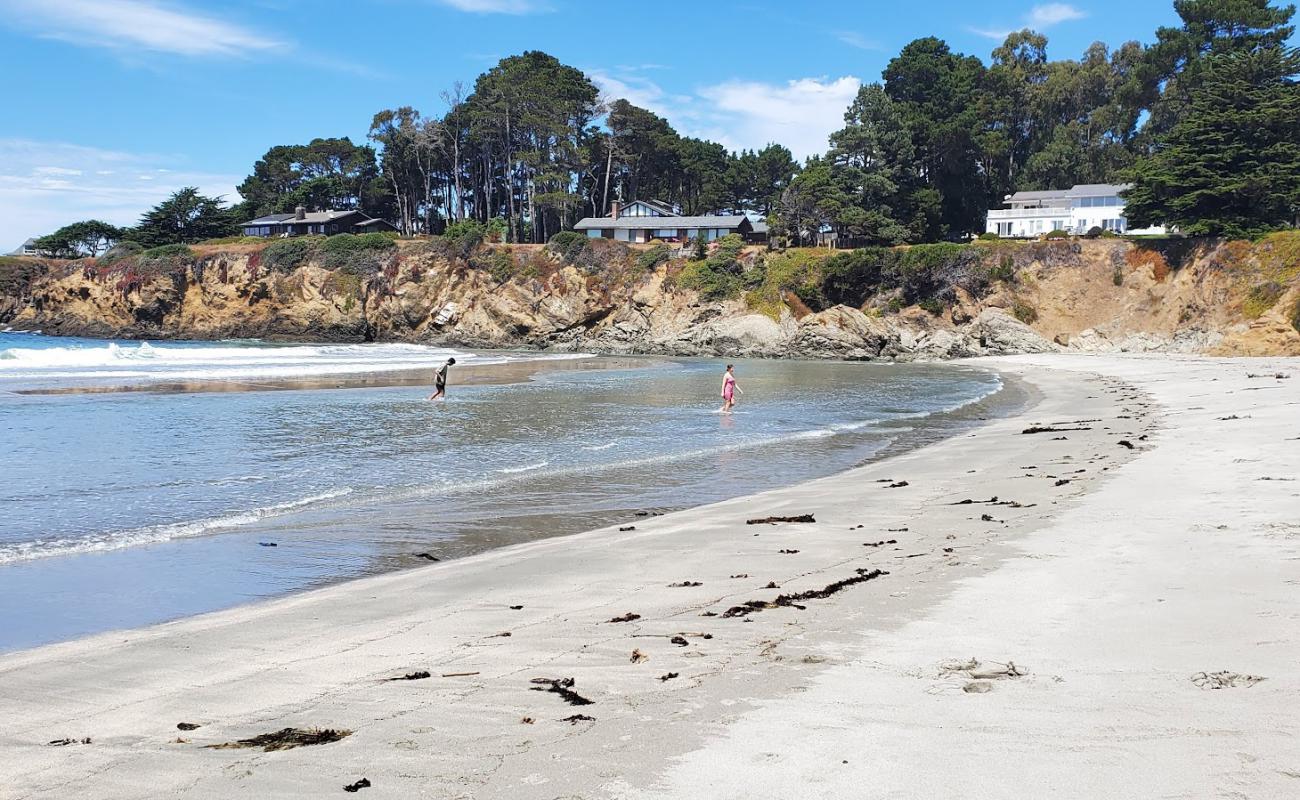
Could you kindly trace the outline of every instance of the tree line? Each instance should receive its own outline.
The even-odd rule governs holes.
[[[986,211],[1016,190],[1062,188],[1085,183],[1132,183],[1126,212],[1132,225],[1171,224],[1190,234],[1248,235],[1295,223],[1300,207],[1300,58],[1289,44],[1295,7],[1264,0],[1174,0],[1180,25],[1157,29],[1153,44],[1090,45],[1079,59],[1048,60],[1046,36],[1028,29],[1011,33],[986,63],[932,36],[911,41],[887,64],[880,81],[862,85],[824,152],[799,164],[782,144],[732,153],[719,143],[681,135],[663,118],[622,98],[605,103],[588,75],[538,50],[504,58],[467,87],[459,83],[441,93],[440,114],[427,115],[409,105],[375,114],[364,144],[342,137],[269,148],[237,189],[243,201],[233,207],[186,188],[147,213],[136,228],[121,231],[94,221],[75,224],[39,241],[37,247],[94,253],[123,237],[151,246],[236,234],[238,221],[297,208],[354,209],[392,221],[406,235],[439,233],[453,222],[498,220],[510,242],[542,242],[586,216],[603,216],[616,198],[661,200],[689,214],[750,212],[768,218],[774,235],[798,245],[828,228],[850,243],[881,245],[960,240],[983,230]]]
[[[1300,62],[1292,46],[1294,5],[1278,6],[1266,0],[1175,0],[1180,26],[1159,28],[1149,47],[1132,41],[1113,49],[1100,42],[1090,45],[1080,59],[1047,60],[1047,37],[1028,29],[1012,33],[992,53],[990,63],[957,52],[932,36],[908,43],[883,71],[882,81],[862,86],[824,155],[810,159],[779,200],[774,230],[796,240],[827,226],[844,238],[869,245],[958,240],[984,229],[985,212],[1014,191],[1070,188],[1074,184],[1131,183],[1125,212],[1133,228],[1164,224],[1194,235],[1247,236],[1296,223],[1300,208]]]

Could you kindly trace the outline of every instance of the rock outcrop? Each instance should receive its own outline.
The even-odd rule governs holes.
[[[989,259],[1000,259],[1005,271],[974,294],[958,287],[942,308],[902,308],[876,300],[860,308],[837,304],[816,312],[794,300],[757,311],[741,299],[709,300],[673,280],[682,264],[669,262],[649,271],[596,275],[537,247],[516,246],[508,252],[518,269],[510,279],[406,242],[381,272],[366,274],[326,269],[314,262],[283,272],[263,267],[258,248],[246,245],[200,248],[191,264],[151,273],[105,269],[90,261],[46,264],[12,259],[0,265],[0,324],[50,333],[130,338],[253,338],[333,341],[414,341],[478,347],[520,347],[608,353],[909,360],[1059,351],[1157,351],[1238,354],[1300,354],[1296,317],[1300,291],[1289,251],[1235,243],[1188,246],[1172,266],[1163,253],[1119,241],[990,245]],[[435,316],[451,302],[458,309],[453,321],[439,326]]]

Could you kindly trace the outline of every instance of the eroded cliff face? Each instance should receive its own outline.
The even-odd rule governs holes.
[[[0,282],[0,324],[48,333],[139,338],[252,338],[342,341],[416,341],[484,347],[522,347],[612,353],[877,359],[943,358],[1052,350],[1198,352],[1220,354],[1300,354],[1295,318],[1300,289],[1294,257],[1300,256],[1300,238],[1255,244],[1191,244],[1175,255],[1114,240],[1062,242],[1032,250],[1000,251],[1024,245],[998,244],[987,256],[1015,266],[975,297],[960,289],[939,315],[913,306],[894,313],[868,303],[866,310],[839,305],[814,313],[796,300],[764,315],[740,300],[708,301],[673,280],[681,265],[671,261],[652,270],[592,275],[540,248],[514,247],[508,257],[528,266],[502,283],[491,272],[405,243],[383,271],[365,276],[309,264],[285,273],[263,268],[256,247],[201,248],[193,260],[164,270],[106,269],[88,261],[50,265],[24,281]],[[447,325],[435,325],[435,316],[450,302],[460,313]]]

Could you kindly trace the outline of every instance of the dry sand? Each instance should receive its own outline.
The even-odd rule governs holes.
[[[334,795],[363,777],[367,798],[884,797],[1273,798],[1300,794],[1300,606],[1300,361],[1047,356],[976,361],[1020,377],[1038,394],[1029,410],[929,447],[827,479],[662,517],[629,520],[635,531],[604,530],[538,542],[138,631],[110,634],[0,657],[0,798],[294,797]],[[341,741],[281,751],[206,748],[289,727],[347,729]],[[829,594],[728,618],[728,608],[826,588],[877,569],[889,572]],[[812,512],[815,524],[745,525],[747,518]],[[537,678],[566,679],[590,705],[573,706]],[[1028,426],[1051,425],[1082,430],[1024,434]],[[424,680],[385,681],[418,670],[432,673]]]

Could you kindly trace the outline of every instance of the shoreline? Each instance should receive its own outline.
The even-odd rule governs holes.
[[[1266,387],[1243,374],[1261,364],[1197,359],[1040,356],[974,362],[1024,377],[1041,395],[1025,409],[935,444],[806,483],[636,522],[633,531],[606,529],[535,542],[136,631],[117,632],[0,656],[0,761],[23,797],[225,796],[236,790],[266,795],[332,791],[363,776],[373,781],[372,797],[631,796],[657,785],[671,796],[744,796],[800,785],[805,796],[837,796],[880,775],[874,736],[841,755],[826,744],[858,729],[843,719],[880,709],[869,685],[848,689],[837,674],[862,669],[872,640],[928,641],[925,625],[958,595],[991,583],[1023,564],[1048,573],[1062,556],[1034,557],[1032,543],[1118,487],[1133,495],[1116,514],[1143,515],[1135,465],[1183,443],[1169,398],[1148,399],[1187,371],[1222,406],[1221,390]],[[349,729],[354,733],[338,743],[272,753],[201,748],[289,726]],[[891,706],[978,701],[930,660],[910,665],[913,692],[891,695]],[[1050,682],[1029,661],[1030,676],[997,682],[987,699],[1012,703]],[[536,677],[575,678],[573,690],[594,702],[576,710],[528,682]],[[1278,379],[1280,392],[1241,393],[1261,420],[1297,392]],[[1276,679],[1233,694],[1272,706],[1290,682]],[[746,518],[811,512],[815,525],[747,526]],[[764,729],[782,703],[802,733],[793,739]],[[1000,768],[980,761],[978,746],[961,760],[965,782]],[[917,744],[914,755],[941,752],[897,722],[887,733]],[[429,680],[384,682],[413,670],[429,670]],[[1026,436],[1028,426],[1090,428]],[[831,685],[840,706],[811,705]],[[49,747],[44,742],[91,737],[89,745]],[[936,796],[925,781],[900,796]],[[978,655],[986,659],[1019,656],[986,646]],[[1209,442],[1217,453],[1235,448],[1229,439]],[[1090,544],[1053,540],[1069,553]],[[1263,359],[1283,369],[1294,370],[1295,360]],[[176,737],[182,720],[203,726]],[[915,690],[918,677],[941,691]],[[577,711],[595,720],[561,721]],[[1073,603],[1097,600],[1085,590]]]
[[[207,614],[247,607],[366,578],[427,566],[429,561],[417,551],[430,551],[442,562],[473,557],[508,545],[498,534],[480,538],[464,532],[450,539],[411,544],[407,553],[388,552],[375,556],[369,564],[328,574],[301,585],[203,606],[188,600],[177,611],[111,622],[65,634],[0,642],[0,656],[88,637],[183,621]],[[900,416],[864,426],[886,443],[860,455],[856,461],[837,459],[831,469],[800,470],[799,482],[824,477],[915,450],[968,431],[989,418],[1009,415],[1031,401],[1031,391],[1019,381],[998,376],[988,395],[942,410],[922,413],[920,420]],[[166,549],[159,557],[172,561],[202,561],[222,557],[221,542],[279,540],[272,521],[151,542],[141,546],[105,547],[79,552],[51,553],[1,565],[10,569],[10,577],[32,592],[39,591],[39,571],[47,558],[103,561],[83,567],[101,574],[118,570],[136,572],[149,550]],[[535,541],[631,524],[639,513],[661,516],[790,485],[789,479],[776,484],[762,479],[708,490],[697,486],[689,498],[678,498],[677,502],[613,503],[601,508],[528,515],[512,528],[514,541]],[[593,357],[583,360],[584,369],[667,368],[682,365],[694,359],[616,359],[609,363]],[[480,365],[482,374],[513,366],[512,375],[499,374],[489,381],[496,384],[534,379],[553,370],[531,368],[538,362]],[[631,480],[636,470],[615,464],[595,468],[593,480]],[[373,502],[359,499],[350,516],[362,521]],[[949,369],[994,376],[994,371],[957,365]],[[835,435],[832,427],[813,432],[837,436],[856,436],[852,428]],[[741,448],[773,448],[774,441],[749,442]],[[57,576],[70,561],[50,566]],[[358,535],[365,535],[363,522],[356,522]],[[877,366],[890,371],[908,367]],[[790,442],[793,447],[804,447],[803,442]],[[533,480],[521,475],[509,479]],[[160,599],[168,596],[155,590]],[[487,484],[480,491],[492,491]]]

